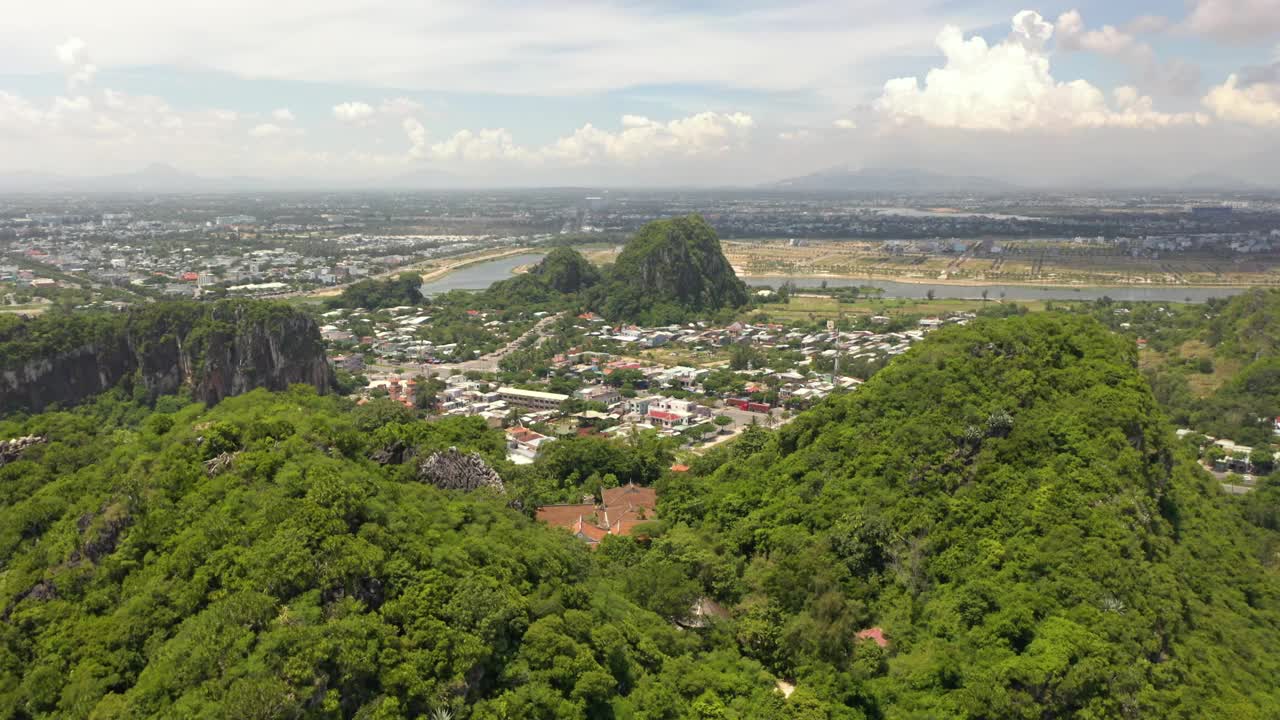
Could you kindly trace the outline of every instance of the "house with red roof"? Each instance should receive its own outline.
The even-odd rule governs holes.
[[[872,627],[859,631],[856,635],[857,640],[873,640],[880,648],[888,648],[889,642],[882,628],[878,627]]]
[[[633,534],[636,527],[657,518],[656,509],[657,496],[656,489],[629,484],[624,486],[602,490],[600,502],[542,506],[537,511],[537,519],[550,525],[566,528],[577,537],[594,547],[608,535],[627,536]]]

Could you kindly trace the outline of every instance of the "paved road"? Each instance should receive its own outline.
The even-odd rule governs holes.
[[[714,413],[726,415],[734,420],[734,425],[728,426],[729,433],[719,435],[711,442],[693,449],[694,454],[701,455],[712,448],[736,438],[753,422],[766,428],[779,428],[795,419],[796,415],[786,418],[782,417],[783,411],[780,407],[772,409],[773,421],[771,425],[768,415],[761,413],[753,413],[740,410],[732,406],[725,406],[722,401],[720,406],[716,408]]]

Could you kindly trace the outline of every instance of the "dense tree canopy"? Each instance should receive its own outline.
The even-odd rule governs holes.
[[[1136,365],[1135,345],[1088,318],[1042,314],[976,322],[936,332],[852,393],[834,396],[776,432],[750,426],[738,439],[688,460],[689,472],[671,473],[671,446],[654,435],[556,440],[535,464],[518,469],[505,461],[503,436],[474,417],[425,422],[388,401],[355,406],[303,387],[231,398],[212,408],[163,396],[150,408],[114,392],[76,410],[0,419],[0,438],[37,437],[0,461],[0,718],[408,718],[448,709],[456,719],[741,720],[850,720],[936,718],[1271,718],[1280,715],[1280,589],[1276,575],[1280,509],[1273,480],[1242,501],[1231,501],[1186,456]],[[530,519],[533,503],[571,500],[626,481],[660,488],[658,516],[640,537],[606,537],[597,549]],[[442,491],[421,470],[437,453],[498,469],[506,490]],[[774,685],[781,679],[796,686],[787,698]]]
[[[595,287],[588,295],[588,305],[608,318],[655,324],[665,324],[746,305],[749,299],[746,286],[737,276],[723,253],[719,239],[713,228],[700,216],[692,215],[647,223],[628,242],[614,264],[606,270],[606,281]]]
[[[1215,484],[1176,451],[1159,409],[1134,366],[1134,346],[1090,321],[1031,316],[944,331],[879,373],[857,394],[839,397],[794,422],[745,460],[717,463],[667,485],[660,514],[700,529],[730,558],[747,558],[735,576],[707,588],[723,601],[736,604],[741,647],[774,671],[826,689],[846,688],[847,700],[874,715],[905,718],[1178,717],[1271,717],[1280,711],[1274,675],[1280,668],[1280,597],[1275,577],[1255,560],[1240,523]],[[855,631],[880,625],[891,641],[888,655],[853,641]]]
[[[380,417],[375,431],[340,401],[300,388],[285,394],[255,393],[226,401],[213,410],[164,400],[154,413],[111,396],[74,413],[47,413],[24,422],[0,421],[0,436],[40,433],[50,440],[0,471],[0,718],[340,717],[408,718],[447,708],[460,718],[686,718],[696,704],[744,718],[786,717],[767,672],[712,635],[681,633],[666,620],[626,599],[624,586],[599,573],[587,547],[565,533],[538,526],[493,493],[445,493],[412,477],[413,463],[386,462],[386,448],[410,448],[418,455],[456,446],[501,462],[502,437],[474,419],[420,423],[404,417]]]

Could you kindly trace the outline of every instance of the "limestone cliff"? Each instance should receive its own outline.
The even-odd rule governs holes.
[[[657,324],[680,320],[692,314],[701,314],[744,305],[750,300],[746,286],[737,276],[724,255],[714,229],[700,216],[693,215],[648,223],[628,242],[609,271],[609,282],[597,288],[592,301],[594,306],[610,319],[639,321]]]
[[[295,383],[309,384],[324,392],[332,386],[332,373],[327,363],[318,327],[310,317],[284,304],[237,300],[212,303],[174,302],[157,303],[122,314],[86,314],[7,321],[0,325],[0,411],[24,410],[39,411],[52,404],[71,405],[116,386],[150,398],[188,388],[195,399],[210,404],[260,387],[280,391]]]

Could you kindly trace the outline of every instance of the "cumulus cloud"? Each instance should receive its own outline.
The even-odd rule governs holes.
[[[1224,84],[1213,87],[1203,100],[1204,105],[1216,116],[1223,120],[1261,127],[1280,127],[1280,82],[1262,82],[1246,83],[1239,75],[1231,74]]]
[[[409,158],[417,160],[425,159],[429,156],[428,135],[426,128],[418,119],[409,117],[403,120],[402,126],[410,141]]]
[[[1069,52],[1088,52],[1119,60],[1133,68],[1144,86],[1178,95],[1189,95],[1197,92],[1200,85],[1201,73],[1198,65],[1179,59],[1161,62],[1150,45],[1138,39],[1132,30],[1123,30],[1111,25],[1105,25],[1098,29],[1088,29],[1079,10],[1071,10],[1061,15],[1055,24],[1057,49]],[[1135,21],[1138,26],[1154,27],[1158,22],[1153,15]]]
[[[72,37],[56,47],[56,55],[66,71],[68,87],[72,92],[77,92],[92,84],[98,68],[89,59],[87,44],[80,37]]]
[[[1130,55],[1136,52],[1144,54],[1150,53],[1150,48],[1140,43],[1135,36],[1110,25],[1105,25],[1099,30],[1087,30],[1081,13],[1077,10],[1070,10],[1059,17],[1055,26],[1058,39],[1058,47],[1065,50],[1087,51],[1104,55],[1121,57]]]
[[[1101,90],[1084,80],[1061,82],[1052,76],[1046,44],[1053,34],[1053,27],[1034,12],[1025,11],[1015,16],[1010,37],[992,46],[979,36],[966,39],[959,27],[944,27],[936,40],[946,59],[945,66],[930,70],[922,83],[917,77],[890,79],[873,107],[898,124],[918,122],[935,127],[980,130],[1014,131],[1038,128],[1108,127],[1154,127],[1202,122],[1204,118],[1191,114],[1168,114],[1155,111],[1148,97],[1133,97],[1129,89],[1116,97],[1124,102],[1113,108]]]
[[[421,112],[425,109],[422,103],[403,97],[399,97],[385,100],[379,106],[379,112],[386,115],[400,117],[416,114]]]
[[[1173,23],[1169,18],[1161,15],[1156,15],[1149,14],[1139,16],[1125,24],[1125,30],[1129,33],[1137,35],[1141,35],[1162,33],[1169,29]]]
[[[1195,5],[1185,23],[1188,30],[1228,43],[1265,41],[1280,35],[1280,11],[1275,0],[1195,0]]]
[[[249,130],[249,135],[256,138],[262,138],[278,136],[285,131],[278,125],[271,123],[264,123],[255,126]]]
[[[511,134],[505,129],[461,130],[442,142],[430,146],[430,157],[440,160],[456,160],[466,162],[487,162],[499,160],[522,160],[528,157],[528,151],[515,143]]]
[[[367,103],[355,101],[335,105],[332,109],[333,116],[340,122],[352,125],[365,125],[373,120],[376,110]]]
[[[602,160],[626,163],[635,163],[661,156],[693,156],[722,153],[744,142],[756,124],[751,116],[740,112],[730,113],[704,112],[667,122],[656,121],[643,116],[627,115],[622,118],[620,131],[608,131],[588,124],[543,149],[542,156],[574,164],[583,164]]]
[[[624,115],[620,121],[621,129],[612,132],[589,123],[569,134],[541,147],[528,147],[518,144],[507,129],[461,130],[435,144],[429,142],[427,129],[418,119],[411,117],[403,119],[402,126],[410,144],[409,157],[415,160],[470,162],[504,161],[546,166],[577,166],[601,163],[635,165],[664,158],[695,157],[723,153],[743,144],[755,126],[754,118],[744,113],[705,112],[664,122],[637,115]]]
[[[836,120],[833,124],[835,128],[843,130],[853,130],[858,128],[856,121],[846,118],[842,118]]]
[[[298,128],[281,125],[276,123],[269,122],[258,124],[249,129],[248,133],[251,137],[261,139],[296,136],[300,136],[304,134],[303,130]]]
[[[272,119],[277,122],[284,123],[291,123],[296,119],[293,113],[287,108],[280,108],[273,111],[271,114]]]

